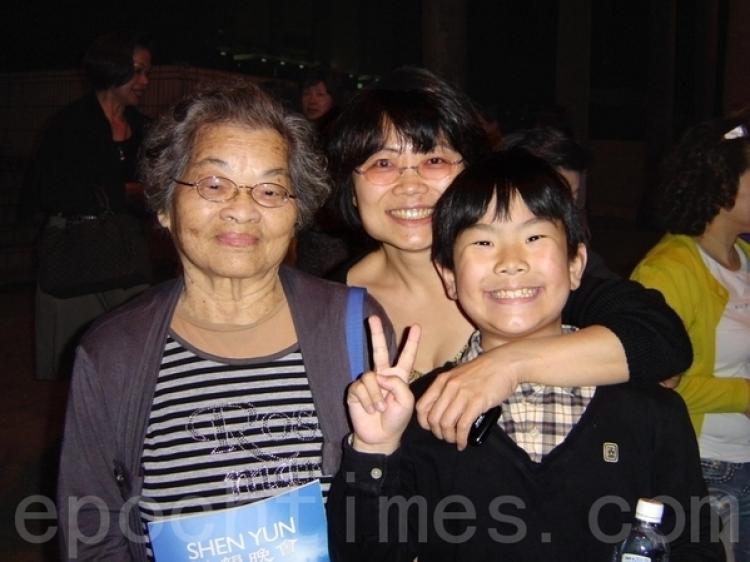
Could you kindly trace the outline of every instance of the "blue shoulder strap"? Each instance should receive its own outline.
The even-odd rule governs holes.
[[[347,349],[350,368],[351,379],[355,380],[360,374],[364,372],[364,348],[363,344],[364,324],[364,299],[366,292],[365,288],[357,287],[349,287],[347,295],[346,318],[345,324]]]

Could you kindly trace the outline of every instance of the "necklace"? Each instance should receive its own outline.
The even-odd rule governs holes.
[[[119,155],[119,159],[122,163],[123,162],[126,160],[126,155],[124,150],[122,146],[118,144],[117,148]]]

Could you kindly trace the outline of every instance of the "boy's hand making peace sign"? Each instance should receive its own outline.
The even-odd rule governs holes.
[[[414,397],[408,385],[408,379],[413,367],[421,333],[420,327],[416,324],[409,329],[408,337],[395,366],[389,366],[388,351],[380,319],[376,316],[370,316],[368,322],[370,327],[373,356],[374,370],[365,373],[349,386],[346,399],[354,430],[352,445],[355,450],[367,453],[391,454],[398,448],[401,436],[411,418],[414,408]]]

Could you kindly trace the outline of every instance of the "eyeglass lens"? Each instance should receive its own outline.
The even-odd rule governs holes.
[[[271,183],[263,183],[252,186],[239,186],[226,178],[212,177],[200,179],[195,185],[200,195],[204,198],[210,201],[223,202],[230,200],[237,196],[240,188],[249,189],[252,197],[258,204],[268,207],[277,207],[283,205],[289,197],[287,190],[282,186]]]
[[[363,170],[363,175],[371,182],[375,184],[386,184],[394,182],[408,169],[414,169],[423,178],[429,180],[440,180],[450,175],[457,163],[448,161],[442,158],[432,157],[421,161],[415,166],[409,166],[405,167],[399,166],[394,162],[380,160]]]

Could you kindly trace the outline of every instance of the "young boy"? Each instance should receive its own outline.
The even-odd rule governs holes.
[[[406,382],[418,343],[419,329],[413,329],[396,366],[388,367],[377,320],[371,322],[376,371],[365,374],[349,388],[347,402],[354,432],[345,444],[341,469],[333,484],[328,499],[330,544],[333,560],[443,561],[522,560],[610,561],[614,545],[626,536],[639,497],[658,497],[666,504],[662,528],[669,535],[673,560],[723,560],[717,529],[711,532],[705,487],[701,475],[695,439],[682,401],[674,392],[660,387],[639,388],[633,385],[565,388],[523,384],[501,406],[501,413],[483,443],[461,451],[421,427],[413,415],[414,402],[438,375],[439,369],[408,386]],[[570,291],[577,288],[586,260],[584,237],[569,189],[549,165],[519,148],[490,156],[464,171],[440,199],[433,215],[433,257],[447,290],[477,327],[461,359],[465,362],[484,351],[520,338],[541,338],[575,329],[561,325],[561,312]]]

